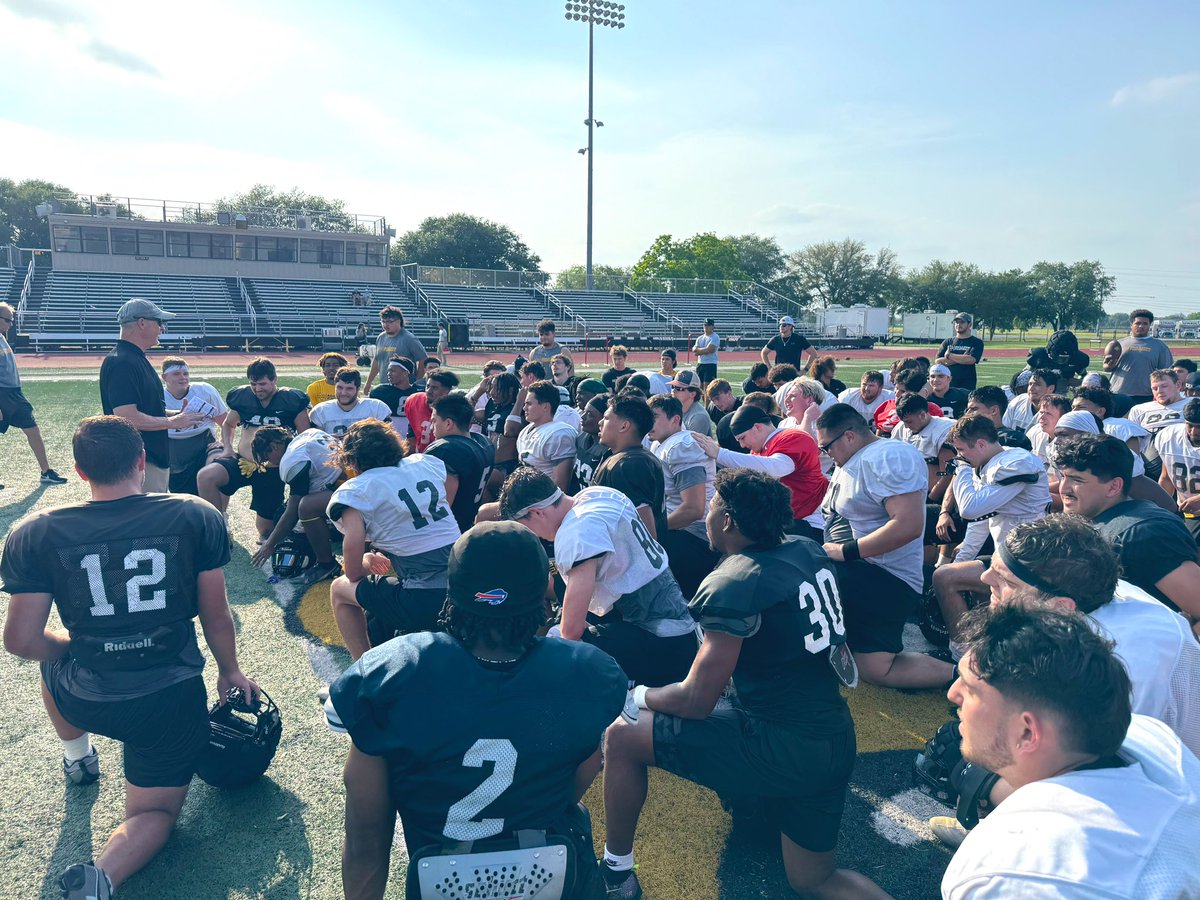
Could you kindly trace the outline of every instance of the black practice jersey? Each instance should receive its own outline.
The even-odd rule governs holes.
[[[572,494],[591,485],[597,468],[608,454],[608,448],[600,444],[597,436],[586,432],[581,432],[576,438],[575,442],[576,454],[573,473],[574,477]]]
[[[608,455],[596,469],[591,482],[592,486],[603,486],[622,492],[636,507],[647,505],[653,511],[656,530],[660,539],[667,531],[664,476],[661,462],[654,454],[639,445]]]
[[[265,425],[278,425],[294,431],[296,417],[310,407],[309,398],[305,392],[291,388],[279,388],[264,407],[248,386],[231,389],[226,398],[227,406],[238,414],[241,424],[247,427],[257,427]]]
[[[223,567],[231,556],[224,518],[208,503],[197,498],[167,494],[138,494],[116,500],[85,502],[34,513],[15,526],[7,537],[0,572],[7,593],[50,593],[71,639],[70,657],[86,671],[79,676],[80,694],[98,694],[100,700],[148,694],[197,673],[202,666],[192,621],[198,612],[197,576],[200,572]]]
[[[772,549],[748,548],[723,560],[702,582],[689,608],[703,629],[722,632],[744,639],[732,677],[740,704],[748,715],[779,723],[802,726],[808,731],[840,731],[852,720],[839,688],[840,682],[830,662],[830,653],[846,641],[842,608],[834,566],[818,544],[799,537]]]
[[[453,435],[436,441],[427,448],[426,454],[436,457],[445,464],[448,474],[457,476],[459,484],[451,508],[461,531],[465,532],[474,525],[483,492],[494,463],[495,450],[484,437],[473,433],[469,435]]]
[[[573,806],[575,769],[598,749],[605,729],[621,713],[627,697],[628,679],[610,656],[583,642],[541,639],[515,664],[481,663],[447,633],[405,634],[368,651],[330,687],[331,706],[360,751],[387,760],[392,797],[402,820],[409,852],[433,844],[483,839],[524,829],[552,829],[559,825],[566,810]]]
[[[1030,440],[1026,433],[1020,430],[1003,427],[997,428],[998,442],[1001,446],[1008,448],[1017,448],[1032,451],[1032,445]]]
[[[1157,586],[1158,582],[1185,563],[1196,559],[1196,543],[1180,515],[1165,510],[1151,501],[1127,499],[1106,510],[1092,519],[1092,523],[1119,552],[1123,578],[1150,594],[1172,609],[1179,609]]]
[[[962,418],[965,413],[966,407],[969,397],[969,392],[963,389],[951,387],[943,397],[932,393],[927,397],[928,401],[940,407],[945,417],[953,419]]]
[[[370,393],[371,398],[378,399],[387,404],[393,416],[403,416],[403,402],[410,396],[423,390],[412,384],[408,389],[401,389],[389,383],[375,386]]]
[[[513,403],[497,404],[489,398],[485,408],[484,432],[494,444],[503,433],[505,422],[508,416],[513,413]]]

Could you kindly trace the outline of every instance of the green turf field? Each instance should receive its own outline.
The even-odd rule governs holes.
[[[274,696],[284,714],[284,738],[268,776],[247,790],[223,793],[195,780],[177,830],[161,854],[119,892],[127,900],[179,900],[195,898],[332,898],[340,896],[341,769],[347,740],[326,730],[316,697],[320,684],[347,663],[328,615],[326,582],[295,598],[289,585],[268,585],[265,573],[249,565],[254,530],[245,492],[229,504],[235,554],[226,572],[243,668]],[[97,786],[67,788],[59,767],[61,749],[40,704],[36,665],[0,653],[0,687],[7,698],[0,782],[10,787],[0,797],[0,816],[5,824],[0,861],[0,898],[57,898],[52,882],[65,865],[89,859],[121,817],[120,750],[108,739],[98,738],[103,774]],[[947,716],[947,700],[935,692],[905,694],[863,686],[849,694],[857,728],[859,756],[839,844],[839,863],[869,875],[898,898],[932,898],[949,856],[924,827],[925,817],[946,811],[910,789],[911,755]],[[775,837],[732,823],[711,793],[663,773],[654,773],[636,847],[642,882],[650,899],[774,898],[788,895]],[[100,412],[96,382],[77,370],[39,370],[26,379],[25,390],[36,410],[54,467],[72,480],[64,487],[40,487],[34,462],[19,431],[0,438],[0,533],[29,511],[87,497],[86,488],[71,471],[70,434],[78,418]],[[199,361],[192,377],[211,381],[223,392],[243,381],[240,372],[208,368]],[[981,366],[980,382],[1006,381],[1020,360],[1002,360]],[[604,834],[599,779],[587,798],[599,844]],[[280,383],[301,388],[315,377],[314,369],[283,368]],[[389,897],[402,897],[403,850],[396,848]],[[839,367],[838,377],[850,385],[868,365],[861,361]],[[722,366],[721,375],[739,385],[750,366]]]

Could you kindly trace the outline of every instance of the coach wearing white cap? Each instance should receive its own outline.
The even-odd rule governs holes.
[[[760,357],[763,363],[769,366],[780,364],[790,364],[802,370],[802,358],[807,355],[810,361],[816,358],[816,352],[805,337],[795,332],[795,320],[790,316],[784,315],[779,322],[779,334],[773,337],[760,352]],[[772,351],[775,355],[774,362],[768,356]]]
[[[167,321],[176,316],[147,300],[134,298],[124,303],[118,312],[117,320],[121,337],[103,362],[100,371],[100,393],[104,413],[127,419],[141,434],[147,454],[143,492],[167,492],[169,483],[170,461],[167,430],[188,428],[202,422],[204,414],[187,412],[185,400],[181,411],[168,416],[161,380],[146,356],[146,351],[154,347],[167,327]]]

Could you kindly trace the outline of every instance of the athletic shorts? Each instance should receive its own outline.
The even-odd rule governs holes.
[[[243,475],[239,466],[239,458],[223,458],[215,461],[229,474],[228,483],[219,489],[225,496],[231,496],[244,487],[250,486],[252,492],[250,508],[263,518],[275,519],[284,505],[284,485],[281,479],[278,468],[269,468],[264,471],[259,471],[249,476]]]
[[[33,413],[33,408],[19,387],[17,388],[0,388],[0,410],[3,414],[3,418],[0,422],[0,434],[6,432],[9,427],[24,429],[36,427],[36,423]]]
[[[672,529],[657,536],[667,555],[669,568],[678,583],[686,602],[690,601],[706,576],[711,573],[720,560],[720,556],[712,550],[708,543],[690,532],[680,529]]]
[[[696,365],[696,372],[698,377],[702,383],[707,383],[715,379],[717,374],[717,364],[713,363],[706,363]]]
[[[41,663],[42,678],[63,718],[75,727],[122,742],[125,778],[130,784],[144,788],[185,786],[189,783],[209,743],[210,729],[205,686],[202,678],[197,675],[148,695],[128,700],[98,701],[79,699],[62,688],[58,672],[64,661]]]
[[[356,601],[366,614],[369,640],[373,647],[400,634],[439,630],[437,622],[446,598],[446,588],[405,588],[397,576],[378,576],[372,575],[359,580],[355,594]]]
[[[1185,525],[1199,545],[1200,543],[1200,516],[1189,516],[1185,515],[1183,519]]]
[[[172,493],[198,494],[197,483],[197,475],[200,469],[208,463],[210,455],[221,450],[223,445],[215,441],[211,432],[205,432],[185,438],[169,440],[170,468],[170,483],[169,488]]]
[[[852,562],[835,562],[844,615],[848,645],[854,653],[888,652],[897,654],[903,650],[902,633],[907,620],[920,606],[920,595],[899,578],[879,566],[864,560],[857,560]]]
[[[856,744],[852,726],[829,737],[811,737],[798,730],[753,718],[727,700],[722,700],[706,719],[686,719],[658,712],[653,713],[653,741],[656,766],[716,792],[722,799],[733,804],[756,802],[770,824],[799,846],[816,854],[832,851],[836,846],[849,778],[855,762]]]
[[[602,650],[614,659],[631,681],[651,687],[658,687],[682,681],[688,673],[698,650],[698,640],[694,632],[672,637],[658,636],[637,625],[624,621],[614,610],[602,617],[589,613],[587,617],[588,624],[580,639]]]
[[[936,535],[936,528],[941,511],[940,504],[927,503],[926,508],[925,530],[923,542],[925,546],[944,544],[949,545],[961,543],[966,534],[966,523],[961,519],[956,510],[950,514],[953,521],[953,530],[949,541],[943,541]]]

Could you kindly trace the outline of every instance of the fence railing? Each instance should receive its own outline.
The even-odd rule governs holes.
[[[249,292],[241,276],[237,275],[237,283],[242,301],[243,301],[246,313],[250,320],[252,329],[257,333],[257,318]]]
[[[427,314],[441,322],[447,319],[440,308],[428,295],[421,287],[417,281],[410,281],[410,285],[418,302],[425,304]]]
[[[22,331],[30,292],[34,276],[35,260],[31,258],[25,275],[16,311],[17,320],[16,324],[18,332]]]

